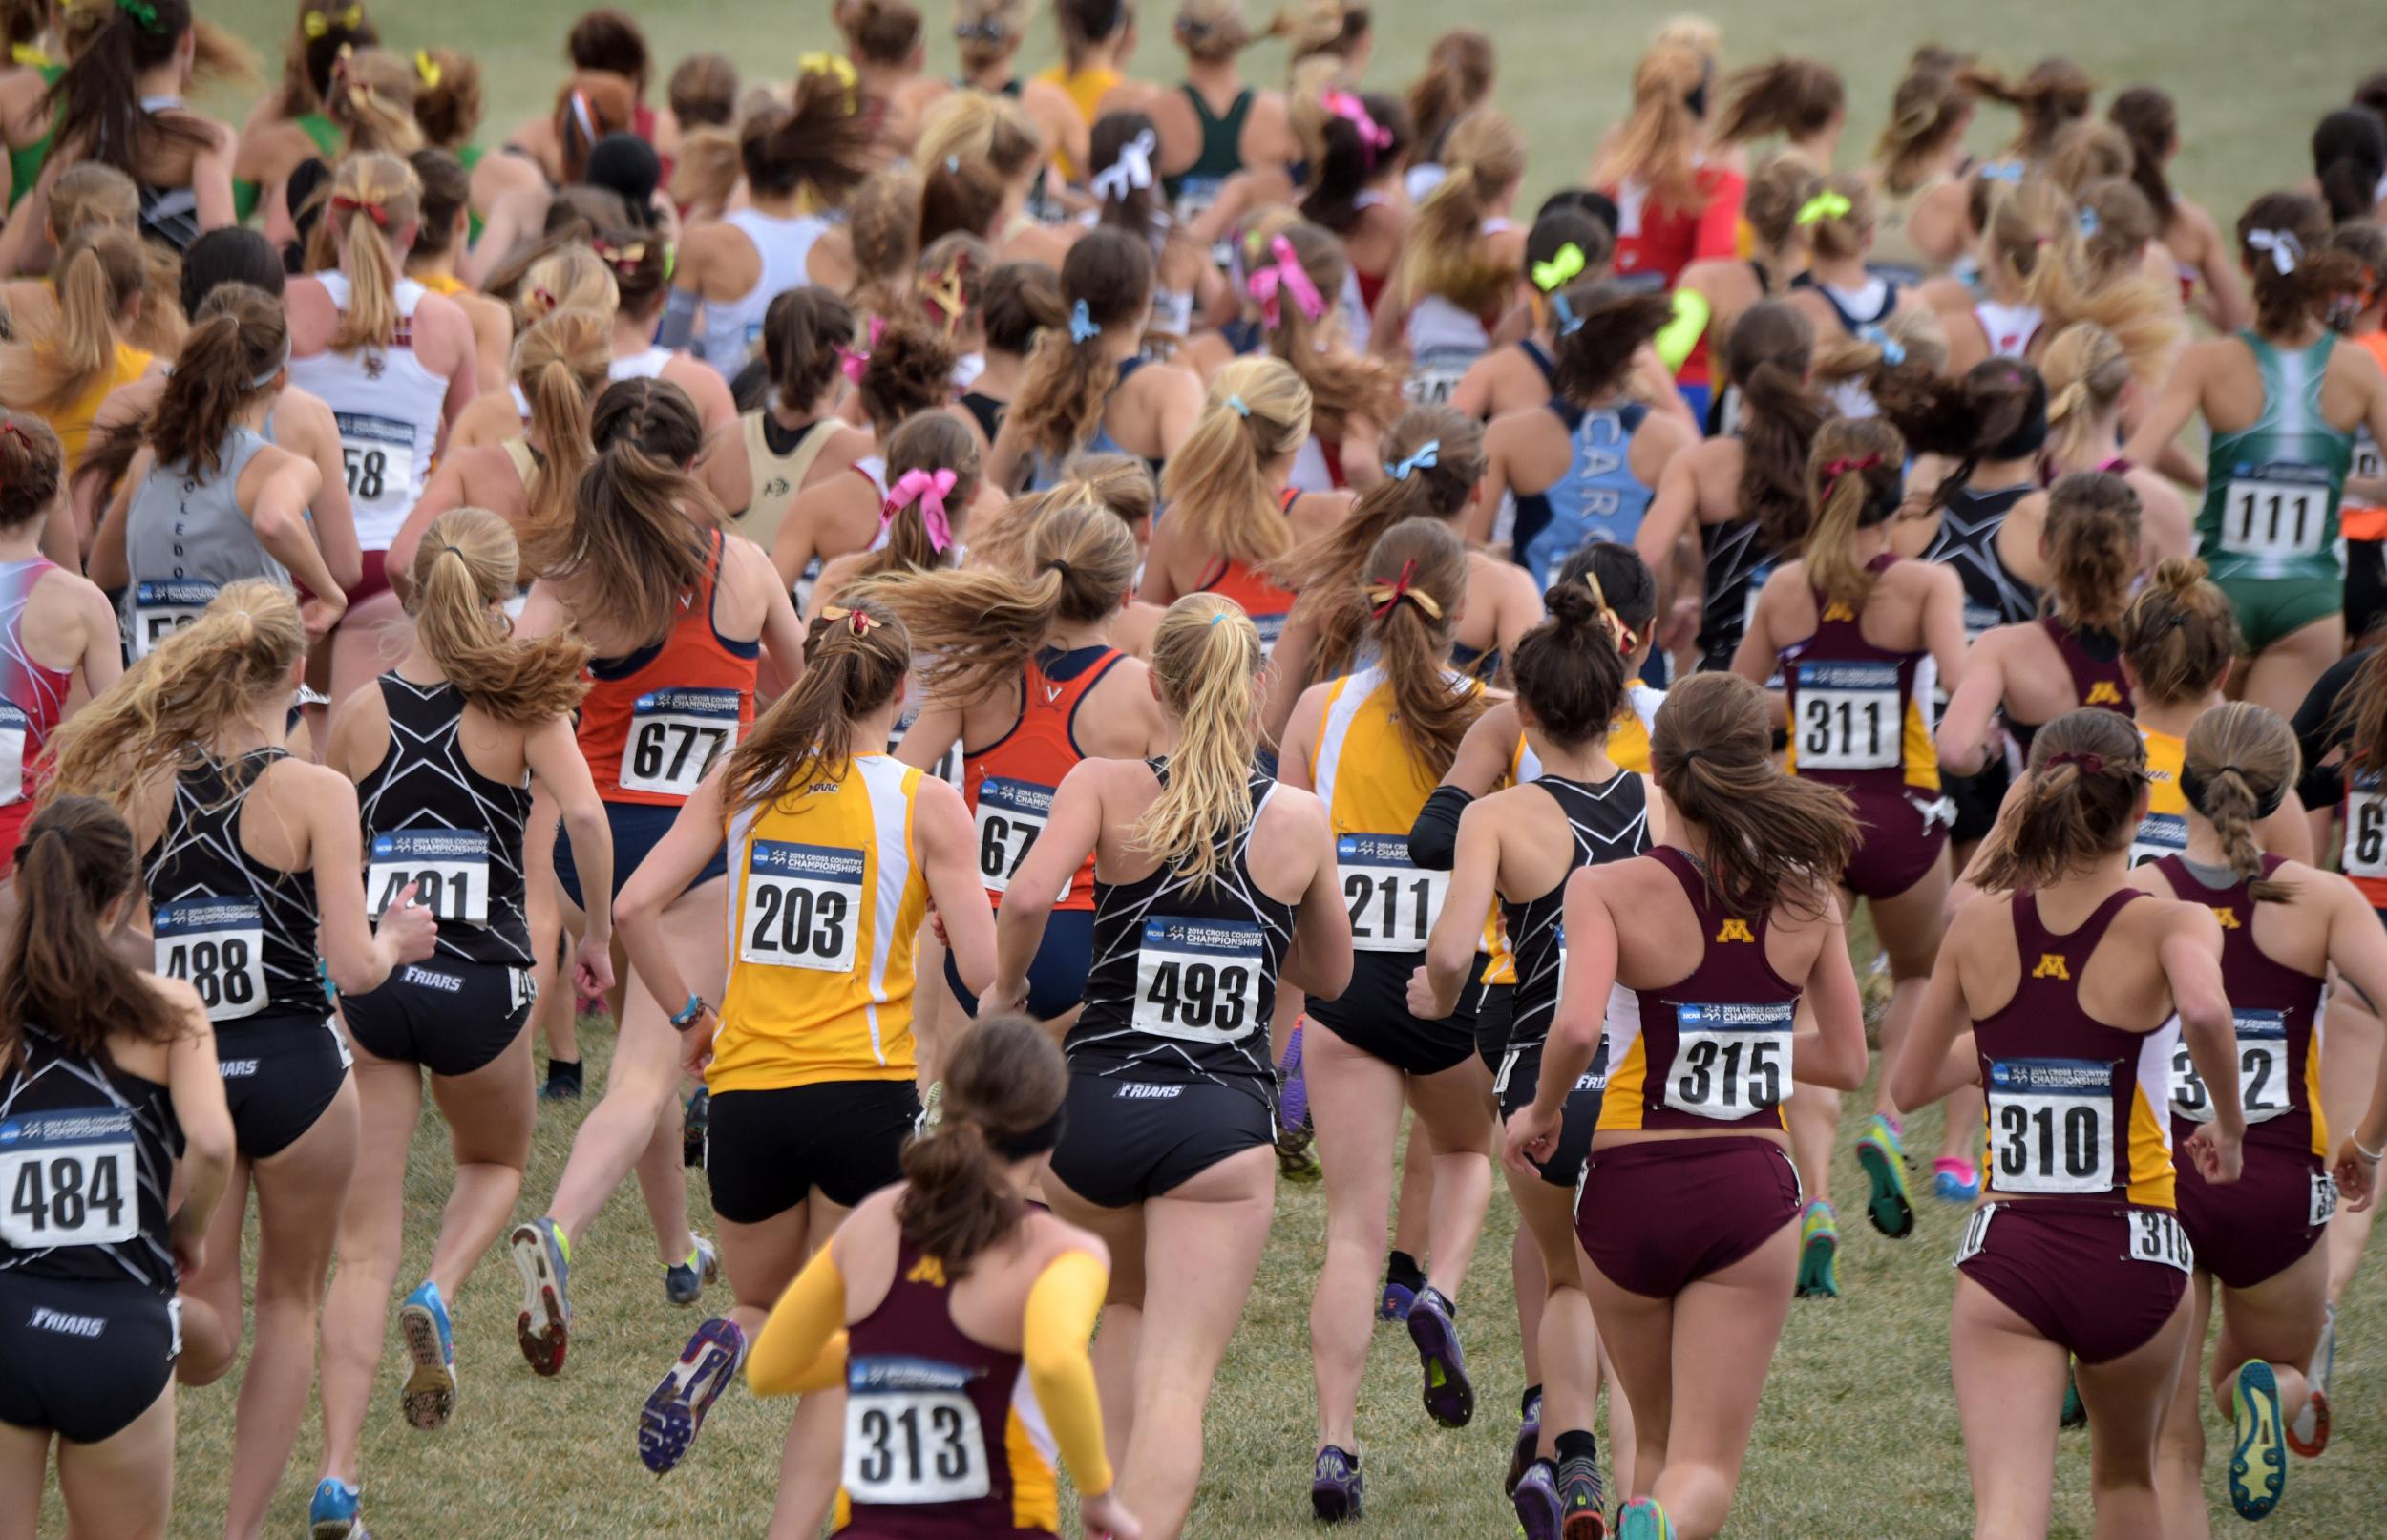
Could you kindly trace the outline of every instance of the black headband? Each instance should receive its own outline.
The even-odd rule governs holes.
[[[985,1130],[988,1146],[1011,1161],[1027,1159],[1054,1149],[1066,1126],[1066,1106],[1058,1108],[1044,1122],[1030,1129],[1008,1133]]]
[[[2183,794],[2190,805],[2203,814],[2206,784],[2184,761],[2179,773],[2178,782]],[[2267,818],[2277,812],[2282,805],[2288,787],[2284,780],[2257,802],[2256,818]],[[2216,773],[2236,772],[2251,791],[2253,781],[2240,766],[2223,766]]]

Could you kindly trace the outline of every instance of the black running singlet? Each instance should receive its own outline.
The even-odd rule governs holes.
[[[328,1017],[329,1002],[317,961],[317,913],[311,874],[282,872],[250,859],[241,844],[241,816],[247,798],[267,767],[288,755],[284,749],[265,747],[228,763],[208,758],[179,775],[165,832],[143,857],[156,949],[156,972],[190,981],[206,1006],[211,1023],[221,1023],[269,1015]]]
[[[1950,492],[1935,534],[1923,559],[1949,564],[1955,569],[1965,592],[1964,622],[1968,641],[1997,625],[2025,622],[2038,614],[2039,590],[2014,578],[1997,555],[1995,542],[2011,509],[2037,488],[2026,483],[1982,492],[1963,487]]]
[[[170,1296],[178,1286],[169,1241],[168,1194],[183,1141],[167,1087],[69,1049],[41,1026],[28,1022],[22,1030],[22,1057],[0,1083],[0,1272],[23,1276],[101,1282],[132,1280]]]
[[[457,736],[466,698],[450,684],[417,685],[391,671],[377,680],[390,722],[385,759],[359,785],[366,858],[368,912],[382,913],[410,881],[416,886],[415,902],[432,911],[440,927],[436,953],[470,962],[525,968],[534,965],[524,909],[523,840],[531,801],[529,786],[496,783],[472,770]]]
[[[1516,981],[1510,1044],[1512,1048],[1538,1044],[1546,1040],[1558,1000],[1563,968],[1563,899],[1568,877],[1582,867],[1622,860],[1646,853],[1650,846],[1646,784],[1641,776],[1621,770],[1598,786],[1563,779],[1546,772],[1531,784],[1553,797],[1570,824],[1573,844],[1566,875],[1544,895],[1520,902],[1502,899],[1503,923],[1515,959]]]
[[[1700,532],[1704,548],[1705,596],[1697,643],[1701,672],[1728,670],[1745,632],[1757,600],[1780,555],[1762,538],[1762,519],[1750,516],[1721,524],[1700,526]]]

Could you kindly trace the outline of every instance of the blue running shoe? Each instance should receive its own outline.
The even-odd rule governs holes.
[[[412,1366],[401,1393],[405,1420],[416,1429],[433,1430],[443,1426],[453,1413],[457,1388],[453,1333],[449,1314],[435,1283],[426,1278],[402,1303],[398,1316],[399,1328]]]
[[[1615,1540],[1676,1540],[1676,1529],[1662,1508],[1654,1499],[1642,1498],[1626,1503],[1619,1513]]]
[[[1856,1147],[1857,1159],[1871,1184],[1867,1208],[1869,1219],[1882,1234],[1897,1240],[1912,1233],[1914,1222],[1900,1130],[1887,1117],[1875,1113]]]
[[[1388,1278],[1384,1282],[1379,1308],[1379,1318],[1387,1321],[1405,1320],[1416,1298],[1416,1292],[1409,1285]]]
[[[1557,1488],[1554,1464],[1548,1460],[1533,1461],[1510,1494],[1515,1514],[1525,1540],[1561,1540],[1565,1509]]]
[[[565,1356],[571,1313],[568,1291],[570,1242],[553,1219],[544,1216],[516,1227],[509,1236],[509,1252],[524,1283],[524,1301],[518,1321],[518,1341],[529,1364],[543,1378],[559,1374]]]
[[[638,1433],[639,1456],[647,1468],[660,1476],[671,1470],[687,1455],[709,1409],[741,1366],[749,1345],[744,1332],[733,1321],[718,1318],[705,1321],[691,1338],[675,1365],[649,1395],[641,1411]]]
[[[1511,1462],[1505,1484],[1504,1489],[1512,1495],[1536,1461],[1540,1427],[1541,1399],[1537,1394],[1522,1411],[1521,1422],[1512,1449]]]
[[[309,1506],[309,1540],[370,1540],[359,1514],[360,1488],[331,1478],[318,1484]]]
[[[691,1306],[698,1302],[704,1285],[719,1283],[721,1275],[717,1251],[712,1243],[701,1236],[695,1236],[693,1248],[687,1261],[667,1267],[665,1285],[668,1301],[677,1306]]]
[[[1409,1332],[1419,1352],[1424,1372],[1423,1404],[1437,1424],[1449,1428],[1465,1427],[1471,1419],[1475,1400],[1454,1319],[1454,1305],[1431,1285],[1420,1291],[1405,1317]]]
[[[1320,1448],[1316,1460],[1311,1489],[1314,1517],[1324,1523],[1338,1523],[1362,1516],[1364,1481],[1358,1456],[1332,1445]]]
[[[1946,1203],[1969,1206],[1977,1200],[1981,1184],[1978,1169],[1968,1162],[1943,1157],[1934,1161],[1933,1194],[1936,1199]]]
[[[2266,1361],[2250,1360],[2241,1365],[2233,1379],[2231,1398],[2235,1441],[2228,1471],[2229,1491],[2239,1517],[2252,1522],[2265,1518],[2275,1508],[2285,1489],[2286,1445],[2275,1373]]]

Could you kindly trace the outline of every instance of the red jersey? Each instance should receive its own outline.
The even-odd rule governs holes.
[[[676,807],[691,795],[711,765],[732,749],[751,722],[760,641],[733,642],[721,637],[713,624],[726,537],[714,530],[706,575],[699,585],[683,594],[672,629],[661,643],[622,658],[592,660],[588,671],[593,686],[581,707],[576,738],[603,801]]]
[[[49,668],[32,660],[25,649],[22,629],[25,609],[36,585],[55,565],[38,557],[20,562],[0,564],[0,876],[12,870],[20,831],[32,812],[38,783],[37,770],[49,735],[59,720],[73,683],[73,671]]]
[[[1294,605],[1296,595],[1271,581],[1263,573],[1240,559],[1221,556],[1215,560],[1195,591],[1217,593],[1236,601],[1254,622],[1264,646],[1272,649]],[[1299,489],[1286,488],[1280,496],[1280,511],[1288,515],[1300,495]]]
[[[1739,219],[1746,179],[1735,173],[1702,165],[1694,173],[1699,200],[1689,207],[1678,208],[1656,201],[1647,186],[1635,178],[1621,185],[1601,189],[1618,204],[1619,223],[1616,244],[1615,272],[1622,279],[1655,280],[1658,287],[1672,288],[1683,269],[1696,260],[1732,257],[1737,250]]]
[[[1067,772],[1087,756],[1074,738],[1074,725],[1081,703],[1126,655],[1104,644],[1065,653],[1042,651],[1022,670],[1022,711],[1011,728],[984,749],[963,751],[963,790],[977,825],[981,872],[991,902],[1000,908],[1001,897],[1046,822],[1054,793]],[[1093,860],[1090,855],[1073,875],[1055,908],[1091,912],[1093,905]]]

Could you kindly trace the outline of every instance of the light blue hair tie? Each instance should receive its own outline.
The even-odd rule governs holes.
[[[1215,611],[1208,623],[1209,627],[1214,627],[1226,618],[1229,612],[1225,610]]]
[[[1859,340],[1876,347],[1883,362],[1893,368],[1904,363],[1906,356],[1906,348],[1878,325],[1868,324],[1859,327],[1857,333]]]
[[[1230,394],[1224,403],[1240,417],[1248,419],[1251,414],[1251,410],[1240,394]]]
[[[2020,161],[2009,160],[1989,162],[1979,168],[1978,175],[1984,179],[2018,185],[2024,180],[2024,169]]]
[[[1389,475],[1396,480],[1406,480],[1414,470],[1434,468],[1438,465],[1439,440],[1428,440],[1411,454],[1387,468]]]
[[[2100,228],[2100,218],[2095,207],[2083,206],[2077,211],[2076,225],[2079,236],[2083,240],[2094,239]]]
[[[1101,335],[1103,328],[1091,319],[1089,306],[1086,300],[1080,299],[1073,304],[1069,323],[1072,344],[1081,344]]]
[[[1572,335],[1579,331],[1584,325],[1584,319],[1574,314],[1567,298],[1562,292],[1551,296],[1552,312],[1559,324],[1556,328],[1558,335]]]

